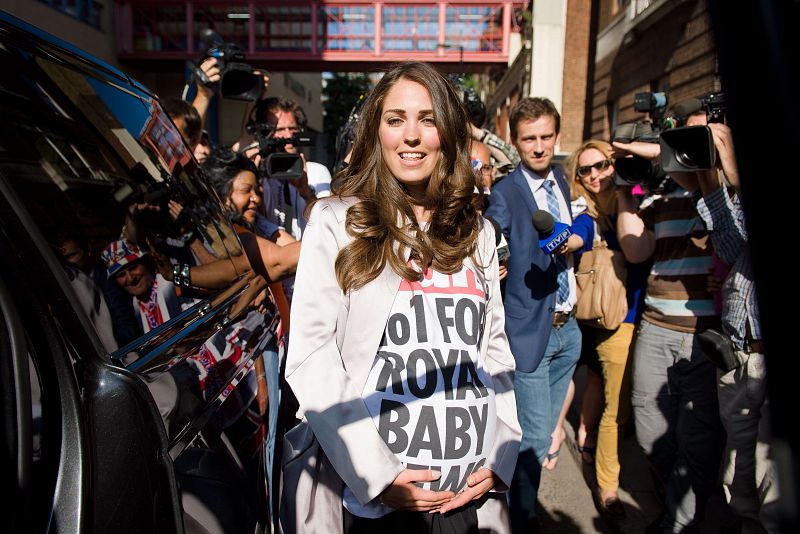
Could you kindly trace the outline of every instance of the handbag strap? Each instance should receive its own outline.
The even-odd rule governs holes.
[[[593,248],[608,248],[607,242],[603,236],[598,224],[596,220],[593,217],[594,233]]]

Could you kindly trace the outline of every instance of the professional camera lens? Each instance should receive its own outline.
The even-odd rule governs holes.
[[[665,172],[677,172],[707,170],[713,168],[716,160],[716,152],[711,131],[707,126],[691,126],[662,131],[660,136],[661,154],[661,166]]]
[[[695,169],[699,167],[699,164],[695,157],[696,155],[686,152],[675,152],[675,159],[682,165],[687,168],[691,169]]]

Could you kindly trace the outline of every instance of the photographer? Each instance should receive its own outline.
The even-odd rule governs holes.
[[[205,118],[212,99],[214,96],[213,84],[218,84],[221,78],[221,74],[217,59],[213,57],[207,57],[201,63],[199,67],[202,72],[206,77],[208,82],[203,84],[199,79],[196,83],[196,94],[191,104],[197,110],[202,122],[205,122]]]
[[[653,262],[647,285],[644,310],[635,345],[632,402],[638,442],[650,460],[665,490],[665,512],[651,527],[652,532],[673,532],[696,529],[703,518],[706,502],[717,480],[722,435],[715,387],[716,370],[704,353],[695,334],[718,326],[719,321],[708,285],[708,276],[712,267],[712,249],[707,230],[697,212],[696,205],[699,187],[695,173],[672,173],[671,177],[679,187],[668,193],[651,197],[649,203],[639,210],[628,186],[617,189],[618,212],[617,237],[627,260],[632,263],[640,263],[652,258]],[[660,153],[658,144],[634,142],[629,144],[613,143],[619,158],[630,153],[654,160]]]
[[[218,59],[215,57],[205,57],[199,65],[199,71],[196,75],[196,94],[191,104],[197,111],[203,124],[205,123],[206,116],[211,102],[219,88],[219,83],[222,77],[222,73]],[[253,69],[251,73],[255,76],[260,77],[263,81],[258,98],[262,98],[269,87],[270,78],[267,72],[262,70]],[[244,115],[244,120],[248,116],[251,109],[249,105]]]
[[[297,239],[301,239],[306,223],[304,212],[308,203],[317,197],[321,198],[330,195],[331,174],[325,166],[315,162],[306,161],[304,155],[300,154],[303,162],[303,172],[300,177],[286,180],[276,180],[267,175],[263,183],[264,211],[268,219],[284,228]],[[251,128],[265,128],[270,132],[269,140],[284,140],[283,146],[279,143],[269,151],[277,151],[289,154],[299,154],[299,148],[287,140],[291,140],[305,130],[307,121],[304,111],[295,101],[282,97],[271,97],[258,102],[251,113]],[[251,137],[240,140],[233,148],[248,147],[246,152],[249,157],[258,163],[263,158],[263,147],[253,145]]]
[[[763,344],[746,229],[740,198],[738,173],[730,129],[723,124],[709,124],[718,156],[717,168],[700,174],[697,179],[704,197],[698,201],[697,208],[710,233],[716,252],[731,268],[722,288],[722,332],[734,350],[735,368],[718,370],[718,395],[721,417],[727,436],[723,467],[723,483],[729,503],[741,522],[743,532],[779,532],[774,510],[778,495],[774,466],[769,457],[766,382]],[[732,195],[721,183],[719,170],[724,174],[724,180],[736,190]]]

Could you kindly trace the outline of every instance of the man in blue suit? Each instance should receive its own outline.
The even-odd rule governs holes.
[[[560,222],[572,224],[569,189],[561,169],[551,165],[560,130],[560,115],[551,101],[545,98],[524,98],[511,110],[510,121],[512,141],[520,154],[521,162],[517,169],[493,187],[486,215],[497,221],[509,243],[510,257],[505,289],[506,330],[516,362],[515,386],[518,414],[523,433],[519,458],[510,493],[512,530],[517,533],[538,531],[535,508],[542,466],[554,465],[560,443],[552,438],[571,377],[580,354],[581,335],[572,311],[577,297],[571,257],[559,254],[547,255],[538,246],[539,235],[532,223],[532,215],[539,209],[547,210]]]

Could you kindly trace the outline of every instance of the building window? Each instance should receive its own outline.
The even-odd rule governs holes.
[[[96,0],[38,0],[39,2],[47,5],[67,15],[90,25],[101,30],[101,15],[103,7],[102,3]]]
[[[438,30],[438,6],[384,6],[382,14],[382,49],[390,51],[433,51],[437,50]]]
[[[655,3],[655,0],[632,0],[632,6],[631,18],[634,18],[638,16],[648,9],[649,7]]]
[[[351,51],[355,52],[373,50],[375,46],[374,36],[375,32],[375,11],[373,6],[349,5],[327,5],[320,7],[320,19],[324,21],[323,26],[324,35],[322,42],[325,49],[333,51]]]
[[[445,34],[460,50],[472,52],[502,52],[502,6],[495,5],[492,6],[447,7]]]
[[[187,51],[186,9],[184,5],[171,5],[163,6],[152,4],[132,5],[133,35],[134,52],[171,51]],[[202,29],[213,26],[213,16],[205,10],[199,9],[194,11],[195,23],[194,36],[198,40],[195,44],[196,50],[203,50],[206,45],[200,43],[198,38]],[[222,35],[228,42],[233,36],[226,34]],[[229,28],[217,28],[222,32]],[[223,20],[226,20],[223,13]]]

